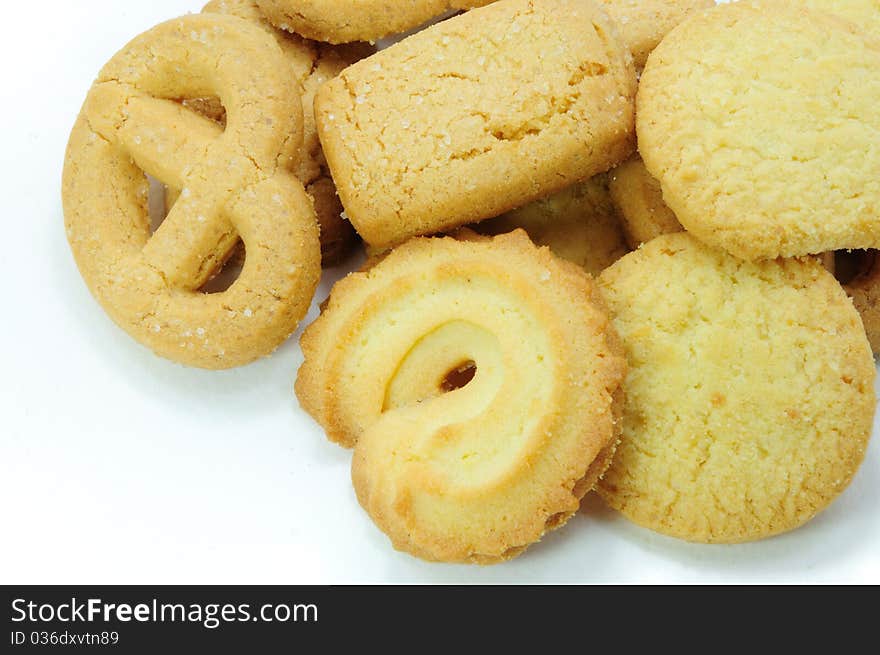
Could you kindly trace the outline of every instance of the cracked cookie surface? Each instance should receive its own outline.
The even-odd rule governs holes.
[[[297,35],[273,27],[261,13],[255,0],[212,0],[203,8],[203,12],[233,15],[259,25],[275,38],[290,66],[290,80],[299,85],[302,94],[303,116],[303,145],[301,151],[290,154],[289,168],[302,183],[313,200],[320,228],[323,266],[335,266],[348,255],[358,240],[353,227],[343,216],[343,209],[323,154],[314,119],[314,97],[321,84],[336,76],[346,67],[372,53],[373,49],[362,43],[336,46],[310,41]],[[184,100],[188,107],[224,125],[226,120],[225,110],[217,98]],[[169,199],[176,200],[179,190],[169,190]]]
[[[622,439],[612,465],[597,488],[607,502],[635,523],[687,541],[728,543],[756,540],[796,528],[815,516],[846,488],[861,463],[870,437],[875,404],[873,359],[857,312],[834,277],[813,258],[748,263],[701,243],[685,232],[657,237],[601,274],[599,284],[625,347],[629,364]]]
[[[848,248],[870,248],[880,246],[880,111],[880,46],[854,25],[829,14],[769,0],[721,5],[692,17],[669,34],[651,55],[640,82],[637,125],[640,152],[650,173],[662,183],[663,197],[684,227],[703,241],[750,260],[803,255]]]
[[[605,171],[632,153],[636,79],[630,55],[619,40],[614,22],[592,0],[503,0],[435,25],[350,67],[320,89],[316,102],[316,116],[321,140],[347,214],[365,241],[377,248],[391,247],[415,235],[436,233],[498,215]]]

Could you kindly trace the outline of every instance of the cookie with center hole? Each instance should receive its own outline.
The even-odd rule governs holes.
[[[295,389],[301,404],[322,426],[331,440],[354,449],[352,478],[360,503],[397,548],[428,560],[488,564],[512,558],[577,512],[581,499],[607,467],[617,441],[622,398],[620,390],[626,367],[621,348],[592,279],[580,268],[531,243],[522,230],[491,238],[467,234],[454,238],[417,238],[394,250],[367,270],[349,276],[335,285],[327,307],[300,340],[305,357]]]

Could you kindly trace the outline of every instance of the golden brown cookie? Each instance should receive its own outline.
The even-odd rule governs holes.
[[[636,67],[643,68],[649,55],[667,33],[694,13],[712,7],[716,4],[714,0],[601,0],[607,13],[618,23],[623,40],[632,53]]]
[[[683,228],[672,211],[664,201],[660,184],[647,170],[639,156],[635,155],[609,173],[609,188],[611,197],[625,234],[629,247],[633,249],[659,235],[683,231]]]
[[[799,527],[829,505],[848,485],[863,459],[871,432],[875,404],[873,359],[857,312],[836,280],[813,258],[747,263],[680,233],[657,237],[606,270],[598,281],[626,350],[630,370],[625,384],[626,400],[621,445],[598,490],[611,506],[639,525],[689,541],[730,543],[756,540]]]
[[[402,245],[366,271],[350,275],[335,286],[323,315],[308,328],[301,341],[305,358],[295,386],[301,405],[325,428],[330,439],[355,448],[351,475],[361,504],[397,548],[429,560],[490,563],[513,557],[578,511],[579,502],[608,465],[618,434],[616,417],[622,398],[618,392],[626,370],[622,351],[591,278],[579,268],[533,245],[522,230],[495,237],[419,238]]]
[[[373,50],[364,44],[353,44],[335,47],[306,40],[302,37],[273,28],[263,16],[254,0],[213,0],[204,7],[203,12],[229,14],[248,20],[262,27],[276,39],[289,64],[290,78],[298,84],[302,92],[304,144],[302,151],[291,157],[291,170],[299,178],[314,201],[321,233],[322,261],[324,266],[335,266],[348,255],[358,240],[353,227],[342,215],[343,210],[323,154],[315,125],[313,108],[315,95],[320,85],[339,74],[345,67],[371,54]],[[225,126],[226,112],[218,98],[183,99],[187,107]],[[166,196],[166,205],[170,209],[179,192],[170,189]]]
[[[297,33],[314,40],[337,44],[358,41],[374,42],[384,37],[405,32],[451,10],[466,9],[487,4],[493,0],[409,0],[403,3],[396,0],[256,0],[268,19],[281,29]]]
[[[130,335],[160,355],[182,363],[207,368],[226,368],[244,364],[271,352],[291,334],[308,309],[320,275],[318,231],[312,203],[299,181],[287,172],[287,158],[302,147],[302,112],[297,89],[287,81],[285,60],[276,42],[258,27],[238,18],[219,15],[193,15],[163,23],[133,40],[106,65],[90,91],[70,137],[63,178],[63,203],[68,238],[83,279],[106,311]],[[151,235],[146,173],[183,192],[158,231]],[[248,254],[239,279],[224,293],[207,294],[200,291],[242,238]],[[176,98],[219,96],[231,116],[225,129],[183,107]]]
[[[414,235],[437,233],[498,215],[607,170],[633,152],[633,99],[637,83],[630,56],[618,39],[615,25],[593,0],[504,0],[439,23],[349,68],[322,87],[316,100],[316,118],[325,152],[347,214],[364,240],[378,248],[391,247]]]
[[[484,234],[500,234],[519,228],[524,229],[535,244],[548,247],[558,256],[580,266],[590,274],[595,276],[629,251],[620,223],[609,195],[606,175],[599,175],[585,182],[574,185],[558,193],[507,213],[499,217],[476,224],[473,229]]]
[[[638,139],[640,152],[649,171],[662,183],[663,197],[684,227],[704,242],[720,246],[739,257],[750,260],[817,253],[835,249],[880,247],[880,111],[880,45],[852,24],[825,13],[772,1],[747,1],[719,6],[695,15],[670,33],[652,54],[641,79],[638,102]]]

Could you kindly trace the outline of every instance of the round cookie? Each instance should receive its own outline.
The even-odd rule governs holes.
[[[599,283],[625,347],[630,369],[625,385],[626,401],[621,442],[613,462],[597,489],[607,502],[635,523],[668,535],[696,542],[729,543],[760,539],[798,527],[816,515],[847,487],[863,459],[870,436],[875,405],[873,359],[857,312],[836,280],[813,258],[747,263],[682,233],[660,236],[619,261],[600,276]]]
[[[297,88],[287,83],[284,58],[276,42],[253,24],[231,16],[201,14],[168,21],[135,38],[108,62],[91,88],[69,139],[62,184],[65,225],[70,245],[84,281],[111,318],[134,338],[160,355],[188,365],[217,369],[243,365],[274,351],[295,329],[309,307],[320,277],[320,251],[316,218],[311,201],[300,182],[285,168],[290,153],[301,148],[302,110]],[[234,284],[220,294],[200,291],[242,240],[247,250],[243,271]],[[148,175],[182,192],[160,227],[151,234]],[[220,96],[231,117],[225,129],[198,116],[170,98]]]
[[[624,42],[630,50],[637,68],[643,68],[649,55],[667,33],[693,13],[705,9],[715,6],[714,0],[601,0],[607,13],[617,22]]]
[[[280,28],[319,41],[336,44],[358,41],[374,42],[384,37],[405,32],[451,10],[466,9],[488,4],[494,0],[410,0],[402,3],[398,0],[255,0],[270,21]]]
[[[606,176],[599,175],[583,183],[574,185],[558,193],[497,217],[474,225],[473,229],[482,234],[500,234],[519,228],[524,229],[535,244],[548,247],[558,256],[578,265],[592,275],[597,275],[629,251],[626,244],[621,225],[610,199]]]
[[[495,237],[417,238],[399,247],[365,271],[350,275],[335,286],[326,307],[301,340],[305,361],[298,374],[296,392],[301,404],[325,429],[330,439],[355,449],[351,474],[360,503],[397,548],[432,561],[491,563],[515,557],[546,532],[565,523],[610,462],[617,440],[622,399],[620,388],[626,368],[622,350],[591,277],[577,267],[532,244],[523,230]]]
[[[825,13],[774,2],[741,1],[696,14],[673,30],[651,55],[641,79],[637,111],[638,145],[648,171],[662,183],[663,197],[684,227],[701,240],[749,260],[809,254],[844,248],[870,248],[880,245],[880,111],[880,46],[852,24]]]
[[[609,173],[609,191],[624,231],[629,247],[634,249],[662,234],[681,232],[683,228],[672,211],[664,201],[660,183],[648,173],[640,157],[636,155]]]

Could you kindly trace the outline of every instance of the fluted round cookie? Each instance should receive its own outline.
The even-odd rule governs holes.
[[[658,45],[665,35],[694,12],[715,6],[714,0],[601,0],[607,13],[618,23],[623,41],[631,51],[636,67],[642,68],[651,52]]]
[[[599,175],[585,182],[574,185],[560,192],[497,217],[474,225],[473,229],[482,234],[500,234],[519,228],[524,229],[535,244],[549,247],[554,254],[578,265],[592,275],[596,275],[629,252],[618,217],[610,198],[606,175]]]
[[[511,558],[567,520],[607,466],[616,443],[625,359],[592,279],[579,268],[532,244],[523,230],[495,237],[419,238],[402,245],[366,271],[350,275],[335,286],[323,315],[305,332],[301,342],[305,358],[295,386],[301,404],[325,429],[330,439],[355,449],[351,474],[360,503],[397,548],[431,561],[491,563]]]
[[[641,80],[638,98],[637,125],[639,148],[649,172],[661,181],[663,197],[684,227],[701,240],[749,260],[816,253],[843,248],[868,248],[880,245],[880,111],[880,46],[853,24],[831,15],[782,2],[750,1],[727,4],[696,14],[672,31],[650,56]]]
[[[278,27],[318,41],[337,44],[358,41],[374,42],[384,37],[404,32],[420,25],[451,10],[466,9],[487,4],[494,0],[410,0],[404,3],[397,0],[255,0],[267,17]]]
[[[607,502],[635,523],[689,541],[730,543],[755,540],[797,528],[825,508],[847,487],[863,459],[870,435],[875,404],[873,359],[857,312],[834,277],[813,257],[748,263],[701,243],[686,233],[659,236],[605,271],[598,281],[626,350],[629,363],[622,440],[612,465],[597,489]]]
[[[641,244],[663,234],[681,232],[683,228],[672,211],[664,201],[660,184],[647,170],[639,156],[635,155],[631,159],[612,170],[608,175],[610,195],[626,237],[629,247],[635,249]]]

